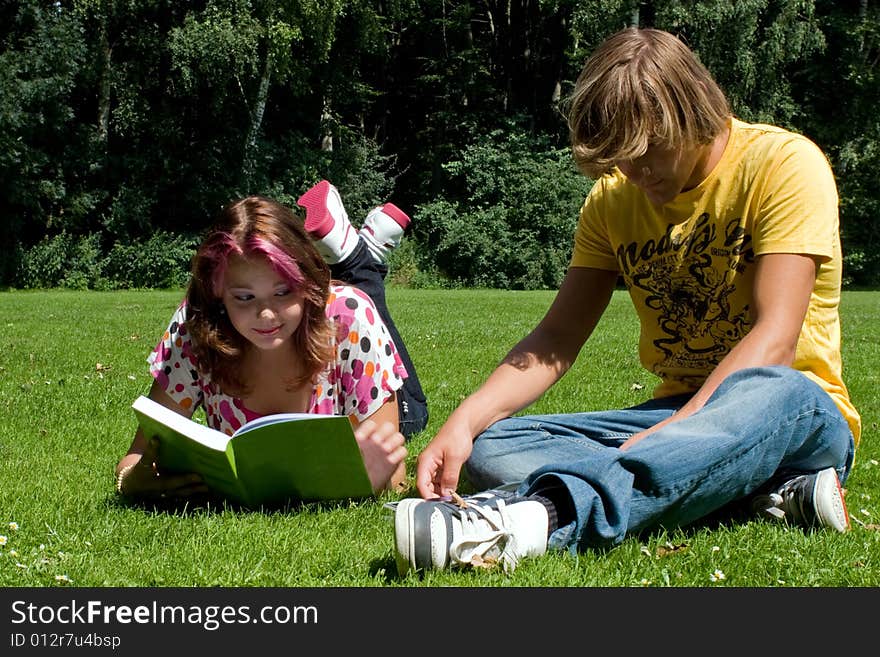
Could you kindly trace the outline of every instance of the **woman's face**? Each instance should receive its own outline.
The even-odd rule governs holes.
[[[305,295],[303,290],[296,289],[276,272],[266,258],[256,255],[248,257],[235,255],[230,257],[224,279],[222,300],[233,327],[256,348],[262,350],[274,350],[288,343],[300,324],[303,316]]]

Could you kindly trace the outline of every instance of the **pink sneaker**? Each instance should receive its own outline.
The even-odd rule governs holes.
[[[337,189],[326,180],[322,180],[298,198],[297,204],[306,209],[305,228],[314,241],[316,246],[326,261],[331,264],[344,260],[357,247],[357,235],[349,220]]]
[[[404,230],[407,228],[411,221],[409,216],[394,204],[389,202],[378,208],[382,212],[383,212],[390,217]],[[367,220],[365,223],[369,223],[369,214]]]

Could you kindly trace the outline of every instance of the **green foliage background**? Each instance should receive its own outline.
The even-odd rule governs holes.
[[[11,0],[0,3],[0,231],[0,286],[115,288],[177,285],[186,273],[191,246],[223,203],[243,194],[263,193],[293,205],[300,194],[323,177],[337,185],[356,224],[373,205],[391,199],[415,218],[408,251],[398,255],[400,280],[411,285],[554,288],[567,262],[577,210],[591,183],[572,169],[562,108],[585,56],[607,35],[627,25],[656,26],[679,34],[715,74],[742,119],[778,123],[812,137],[828,153],[839,182],[847,285],[868,286],[880,282],[877,220],[880,155],[880,84],[877,73],[880,8],[875,0],[836,2],[829,0],[390,0]]]

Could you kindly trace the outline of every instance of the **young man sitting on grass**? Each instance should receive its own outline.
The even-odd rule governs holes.
[[[438,569],[499,562],[509,571],[523,557],[540,555],[550,548],[576,550],[610,547],[647,528],[689,525],[735,500],[748,500],[755,511],[800,525],[846,531],[849,522],[841,486],[850,472],[861,424],[842,378],[839,313],[842,262],[838,226],[838,196],[830,165],[818,147],[805,137],[773,126],[748,124],[733,117],[723,92],[691,51],[677,37],[659,30],[628,28],[608,38],[587,61],[571,97],[569,124],[574,157],[585,174],[597,179],[581,211],[570,268],[551,307],[536,328],[516,345],[483,385],[460,404],[417,459],[418,498],[401,500],[394,511],[398,569]],[[625,282],[640,322],[639,354],[644,368],[661,378],[652,400],[628,409],[512,418],[546,392],[572,365],[605,311],[619,277]],[[471,483],[485,492],[451,501],[464,465]]]

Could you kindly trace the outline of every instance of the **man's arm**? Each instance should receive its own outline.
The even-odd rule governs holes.
[[[803,324],[816,278],[818,266],[812,257],[806,255],[779,253],[757,257],[753,294],[753,325],[751,330],[722,360],[686,405],[668,419],[628,439],[620,448],[625,449],[662,427],[688,416],[699,410],[726,377],[743,368],[776,365],[793,365],[798,340]]]
[[[470,455],[474,438],[494,422],[509,416],[533,403],[567,371],[597,324],[611,297],[617,277],[616,272],[577,267],[570,268],[551,306],[539,324],[513,348],[480,388],[463,401],[447,420],[419,457],[417,468],[417,484],[419,492],[425,499],[448,494],[457,487],[461,467]]]

